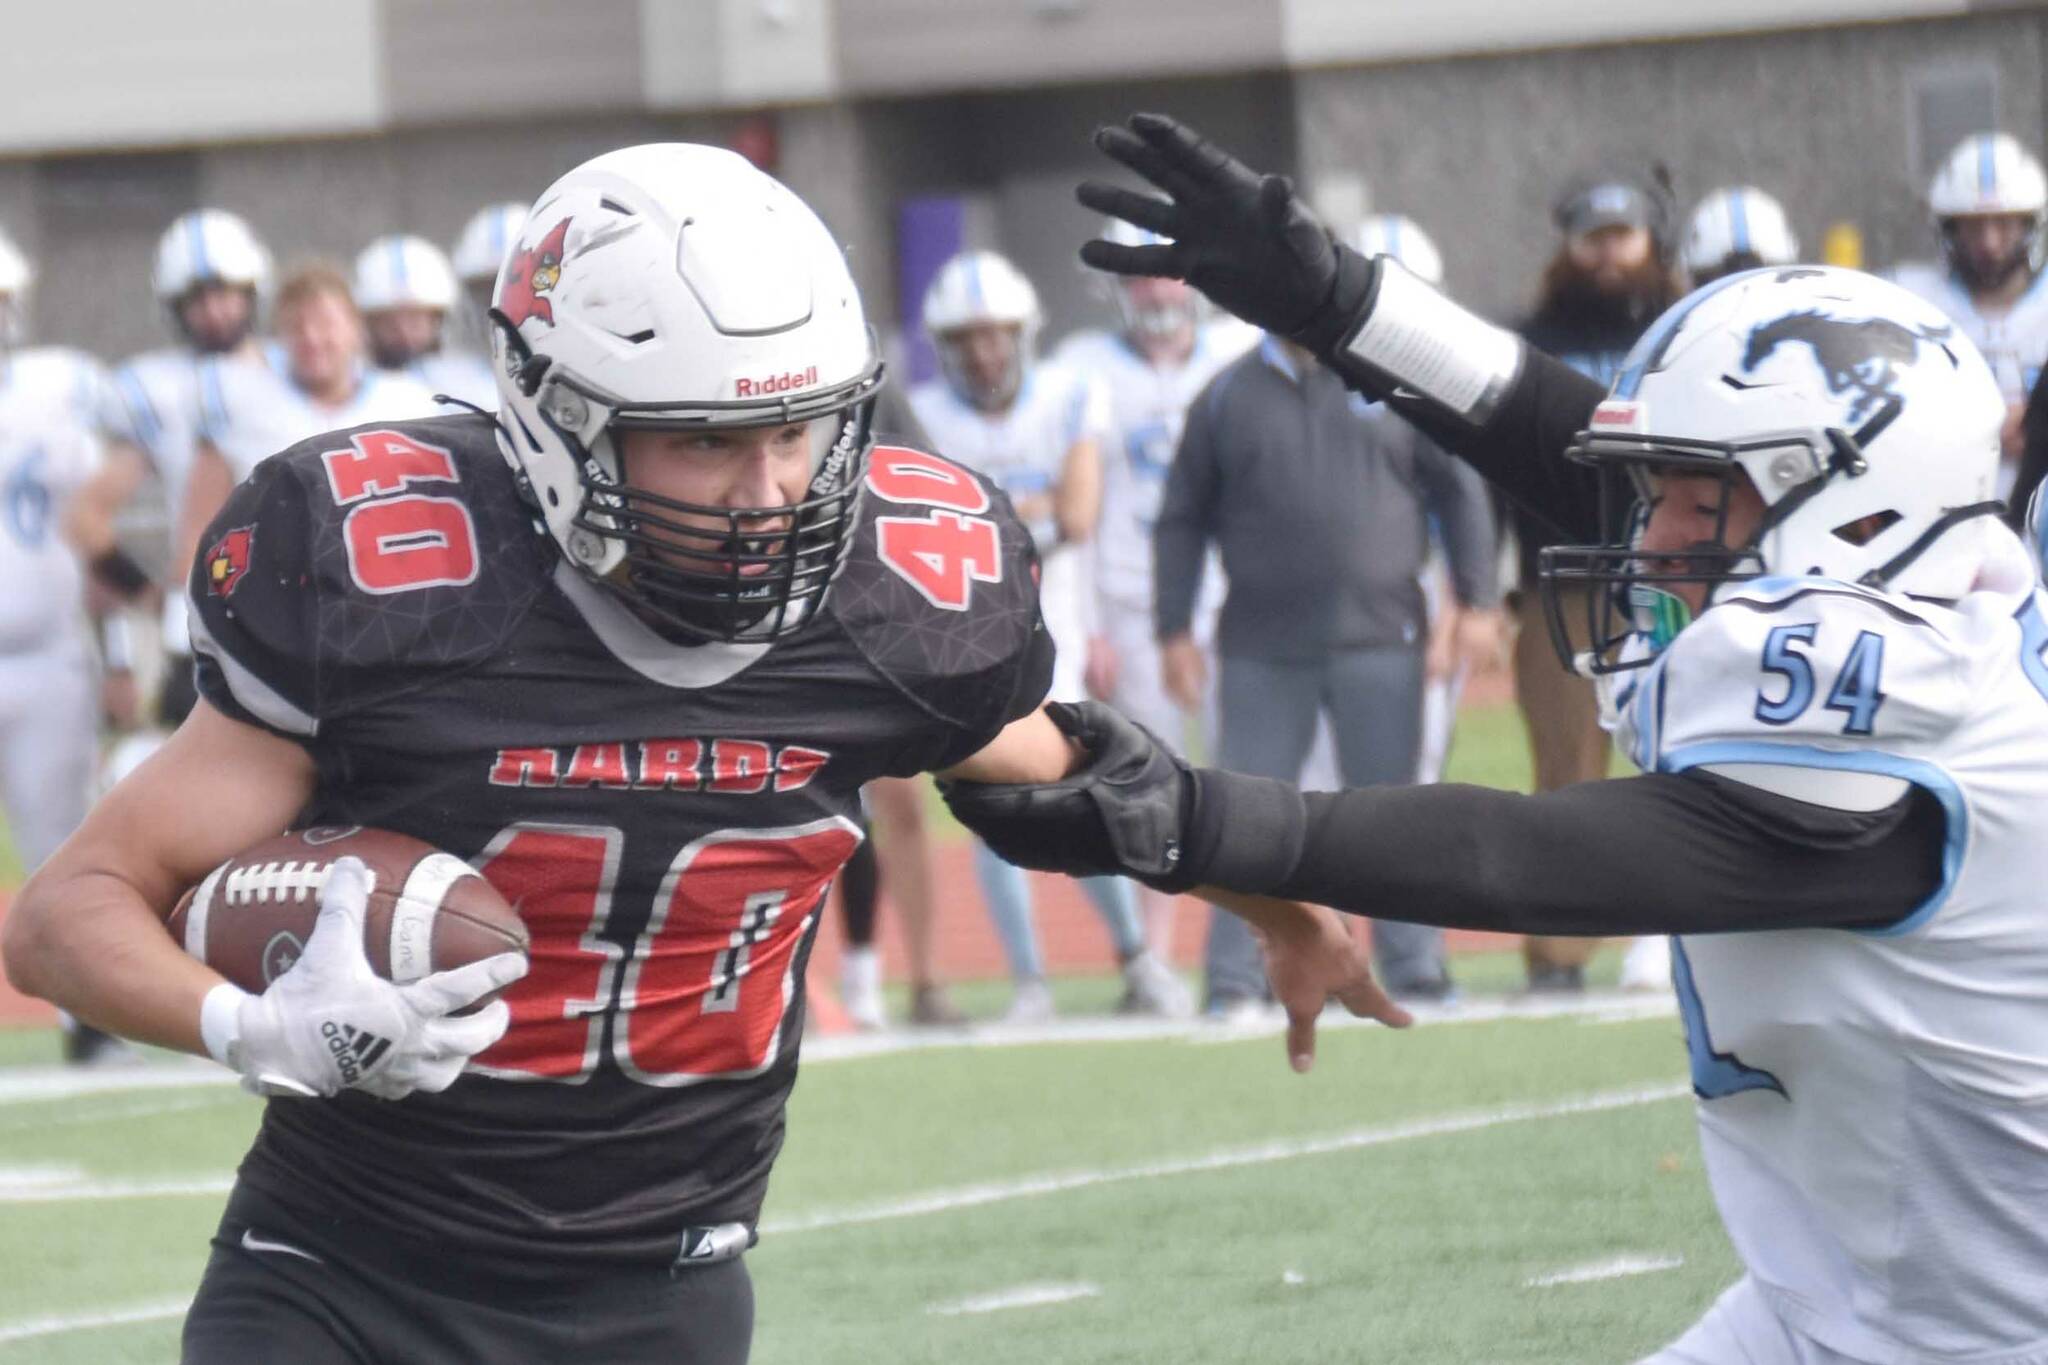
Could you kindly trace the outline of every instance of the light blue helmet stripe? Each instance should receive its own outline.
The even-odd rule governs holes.
[[[409,285],[403,239],[394,237],[389,244],[395,283],[400,290],[405,290]]]
[[[981,257],[977,254],[971,254],[965,258],[968,289],[972,306],[978,310],[986,307],[981,276]]]
[[[1397,216],[1389,216],[1385,220],[1387,239],[1387,254],[1399,261],[1404,259],[1401,241],[1401,219]]]
[[[1739,191],[1729,197],[1729,210],[1733,252],[1741,253],[1751,251],[1749,226],[1747,222],[1747,194]]]
[[[1988,197],[1996,193],[1997,185],[1995,150],[1995,140],[1988,135],[1982,135],[1978,140],[1980,193]]]
[[[192,259],[194,281],[210,278],[213,273],[209,267],[202,221],[203,213],[195,212],[187,216],[186,221]]]
[[[1645,375],[1660,363],[1665,352],[1689,316],[1704,301],[1721,291],[1758,273],[1752,269],[1726,276],[1698,290],[1669,309],[1637,343],[1630,355],[1630,361],[1615,380],[1613,395],[1619,398],[1635,398]]]

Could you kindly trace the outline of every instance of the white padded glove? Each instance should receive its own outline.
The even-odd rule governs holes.
[[[364,919],[372,880],[362,861],[352,857],[336,860],[322,887],[318,917],[300,958],[259,996],[226,982],[209,992],[202,1009],[201,1030],[209,1054],[241,1075],[244,1088],[265,1096],[327,1097],[351,1088],[392,1101],[417,1090],[439,1093],[453,1083],[469,1058],[499,1040],[509,1024],[509,1007],[500,999],[471,1015],[452,1016],[487,993],[521,979],[529,966],[524,955],[509,951],[400,986],[374,975],[364,951]]]

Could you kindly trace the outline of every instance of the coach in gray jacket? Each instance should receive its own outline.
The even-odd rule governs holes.
[[[1498,599],[1493,518],[1483,480],[1382,405],[1365,403],[1292,344],[1270,337],[1215,377],[1191,405],[1155,531],[1155,611],[1168,685],[1178,695],[1199,696],[1203,664],[1190,629],[1207,546],[1217,542],[1228,584],[1217,635],[1220,670],[1220,766],[1255,775],[1298,780],[1322,711],[1330,716],[1343,781],[1351,787],[1412,781],[1417,764],[1428,623],[1420,577],[1435,512],[1460,607],[1491,611]],[[1438,998],[1449,990],[1441,929],[1381,921],[1373,933],[1381,981],[1394,993]],[[1243,920],[1215,911],[1206,950],[1208,1009],[1220,1015],[1266,994],[1258,951]]]

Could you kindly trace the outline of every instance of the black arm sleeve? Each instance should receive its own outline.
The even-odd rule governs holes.
[[[1521,506],[1550,523],[1561,536],[1572,541],[1592,541],[1600,536],[1597,490],[1592,470],[1568,462],[1564,453],[1576,435],[1590,424],[1591,414],[1606,394],[1606,388],[1546,353],[1524,345],[1521,371],[1489,421],[1476,428],[1446,409],[1413,394],[1396,390],[1387,401],[1450,453],[1459,456]]]
[[[1451,927],[1538,934],[1595,936],[1804,928],[1877,927],[1901,921],[1936,893],[1941,883],[1946,819],[1937,801],[1918,788],[1883,810],[1857,814],[1801,802],[1712,774],[1691,772],[1591,782],[1532,797],[1466,785],[1363,789],[1305,796],[1306,836],[1292,871],[1275,885],[1230,887],[1324,904],[1349,913]],[[1199,825],[1230,818],[1204,799]]]

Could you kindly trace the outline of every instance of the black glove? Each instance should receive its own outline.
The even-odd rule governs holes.
[[[940,781],[939,788],[955,816],[1006,860],[1020,866],[1081,876],[1124,874],[1162,891],[1177,892],[1204,885],[1254,893],[1271,891],[1295,869],[1306,834],[1306,813],[1300,791],[1288,783],[1189,766],[1149,732],[1106,705],[1088,701],[1077,705],[1050,703],[1044,709],[1054,723],[1092,755],[1086,767],[1059,782],[1032,786]]]
[[[1368,312],[1377,276],[1376,262],[1337,242],[1283,176],[1255,172],[1186,126],[1162,114],[1139,113],[1122,125],[1097,129],[1095,146],[1171,196],[1165,201],[1100,182],[1083,182],[1076,194],[1082,204],[1170,238],[1165,244],[1132,247],[1096,239],[1083,245],[1080,258],[1091,267],[1117,274],[1182,278],[1222,308],[1263,329],[1289,337],[1326,360]]]
[[[1019,866],[1077,876],[1128,875],[1164,890],[1181,890],[1192,884],[1181,877],[1184,818],[1191,800],[1190,769],[1148,731],[1099,702],[1051,703],[1044,709],[1057,726],[1092,755],[1087,766],[1061,782],[1037,785],[1005,785],[941,780],[939,788],[953,814],[1004,859]]]

